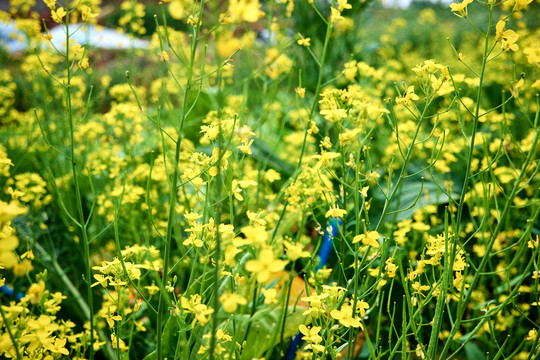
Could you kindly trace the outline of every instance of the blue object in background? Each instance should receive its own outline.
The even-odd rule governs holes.
[[[4,285],[0,287],[0,292],[6,294],[9,298],[13,298],[14,292],[11,288],[4,284]],[[16,300],[19,301],[24,297],[24,294],[20,292],[16,294]]]
[[[324,234],[320,250],[318,255],[320,260],[318,266],[317,264],[316,271],[317,271],[325,266],[331,254],[332,248],[332,239],[338,235],[339,230],[339,226],[343,223],[341,219],[337,218],[333,218],[329,221],[329,225]]]
[[[319,263],[314,270],[317,271],[325,266],[329,259],[333,248],[332,243],[333,238],[337,236],[339,232],[339,226],[343,224],[342,220],[338,218],[332,218],[329,222],[328,226],[325,232],[323,237],[321,246],[318,255],[319,259]],[[287,359],[292,360],[295,358],[297,350],[301,343],[303,335],[300,331],[294,338],[291,344],[287,353]]]

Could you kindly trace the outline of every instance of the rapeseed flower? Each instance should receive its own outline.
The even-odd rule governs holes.
[[[508,50],[517,51],[519,48],[516,43],[519,37],[519,36],[515,31],[511,30],[506,30],[506,21],[500,20],[496,25],[496,31],[495,40],[501,43],[501,48],[504,52]]]
[[[247,304],[247,300],[242,296],[235,293],[228,293],[226,292],[221,295],[219,299],[224,309],[227,313],[234,313],[237,309],[239,305],[245,305]]]
[[[347,214],[347,211],[343,209],[340,209],[337,204],[335,204],[326,212],[325,217],[328,218],[330,217],[335,218],[341,218]]]
[[[348,328],[351,327],[357,328],[359,327],[363,328],[358,318],[352,315],[353,311],[351,306],[345,303],[340,310],[334,310],[330,313],[333,318],[339,321],[340,324]]]
[[[54,21],[59,24],[63,23],[63,19],[66,14],[66,13],[65,9],[61,6],[59,8],[55,10],[51,10],[51,16]]]
[[[229,6],[230,14],[232,21],[237,22],[245,21],[246,22],[254,22],[258,21],[259,17],[264,14],[260,10],[260,5],[259,0],[229,0]]]
[[[456,15],[459,17],[463,17],[461,18],[467,17],[467,6],[473,2],[473,0],[463,0],[465,1],[450,4],[451,11]]]
[[[396,100],[396,104],[401,105],[407,106],[412,104],[412,100],[413,101],[419,100],[419,97],[415,94],[414,90],[414,86],[409,86],[406,91],[405,91],[401,97],[396,97],[395,102]]]
[[[260,250],[258,258],[254,260],[247,261],[245,266],[246,270],[255,274],[258,282],[263,283],[267,281],[274,274],[284,269],[288,262],[284,260],[280,260],[275,257],[274,252],[271,247],[265,247]]]
[[[352,242],[353,244],[361,241],[364,245],[368,245],[378,249],[380,245],[378,241],[380,236],[378,232],[376,231],[369,231],[365,234],[361,234],[357,235],[354,237]]]

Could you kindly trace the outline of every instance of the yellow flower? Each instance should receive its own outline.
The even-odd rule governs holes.
[[[111,342],[113,349],[118,349],[122,352],[124,352],[128,350],[128,348],[123,340],[117,337],[113,334],[111,334]]]
[[[405,105],[405,106],[413,104],[412,103],[412,101],[416,101],[420,98],[414,93],[414,86],[409,86],[402,96],[403,97],[396,97],[395,102],[396,100],[396,104],[401,105]]]
[[[303,99],[305,96],[306,89],[304,88],[297,87],[295,90],[295,91],[300,97],[301,98]]]
[[[415,281],[412,286],[415,291],[415,293],[421,293],[422,291],[426,291],[430,290],[430,286],[428,285],[422,285],[420,282],[416,281]]]
[[[352,316],[352,310],[351,306],[347,305],[343,305],[345,306],[342,306],[341,310],[335,310],[331,311],[331,316],[337,320],[338,320],[340,324],[346,327],[353,327],[357,328],[362,326],[358,318]]]
[[[237,147],[242,153],[250,155],[252,154],[251,148],[250,148],[254,141],[254,139],[252,139],[248,141],[246,140],[242,141],[242,143],[238,146]]]
[[[312,39],[308,38],[302,38],[297,40],[298,45],[304,46],[306,47],[310,46],[310,40]]]
[[[166,51],[162,51],[160,54],[160,60],[163,62],[169,62],[169,60],[170,60],[167,52]]]
[[[526,6],[532,2],[532,0],[515,0],[513,11],[516,12],[520,11],[526,7]]]
[[[535,341],[538,335],[538,333],[536,329],[533,329],[529,331],[527,337],[524,339],[527,341]]]
[[[247,300],[243,297],[240,295],[233,293],[223,293],[220,297],[219,299],[224,309],[227,313],[234,313],[237,309],[239,304],[240,305],[245,305],[247,304]]]
[[[308,315],[308,314],[315,318],[319,318],[319,313],[322,312],[323,308],[323,300],[327,298],[328,298],[329,294],[328,293],[325,293],[321,294],[316,294],[308,297],[304,297],[300,300],[309,303],[309,309],[302,314],[304,315]],[[321,273],[319,271],[317,274]]]
[[[34,305],[39,303],[41,301],[45,288],[45,284],[42,280],[38,283],[34,283],[29,287],[28,292],[28,296],[30,299],[30,303]]]
[[[246,270],[255,274],[257,278],[257,281],[263,283],[269,279],[272,274],[283,270],[288,262],[288,261],[276,259],[273,251],[270,247],[266,247],[260,250],[258,259],[252,260],[247,261],[245,266]]]
[[[56,10],[52,10],[51,12],[51,16],[54,21],[59,24],[63,23],[63,20],[62,20],[66,14],[66,12],[64,8],[62,7],[60,7]]]
[[[248,210],[247,212],[246,210],[246,215],[247,215],[250,221],[250,225],[257,225],[262,226],[266,225],[267,222],[263,219],[260,218],[260,216],[259,212],[252,212]]]
[[[85,22],[86,22],[93,19],[93,18],[97,17],[97,14],[92,14],[91,10],[93,10],[90,7],[85,5],[85,6],[82,7],[81,16],[82,14],[82,21]]]
[[[356,313],[362,317],[364,317],[366,313],[366,309],[367,311],[370,307],[368,303],[362,300],[358,300],[356,306]]]
[[[10,269],[17,265],[18,259],[14,251],[18,247],[19,243],[19,239],[13,235],[10,227],[6,227],[0,234],[0,264],[3,268]],[[2,202],[0,202],[0,206],[2,206]]]
[[[104,316],[107,323],[109,327],[110,328],[112,329],[114,327],[115,323],[115,321],[121,321],[122,319],[123,318],[119,315],[114,315],[114,312],[109,312],[111,313],[108,313]]]
[[[362,195],[362,197],[366,198],[368,195],[369,186],[364,186],[366,187],[363,187],[361,191],[360,190],[360,194]]]
[[[376,231],[368,231],[367,234],[362,234],[356,235],[353,239],[352,244],[362,241],[363,244],[371,246],[375,248],[379,248],[380,244],[379,246],[378,240],[380,236],[378,232]]]
[[[338,5],[338,9],[340,12],[346,9],[351,9],[352,7],[352,5],[348,4],[348,0],[337,0]]]
[[[80,60],[78,64],[81,69],[85,69],[89,67],[89,59],[86,57],[84,57],[84,58]]]
[[[303,245],[300,243],[292,243],[290,242],[285,240],[284,245],[287,251],[286,252],[287,258],[292,261],[294,261],[300,258],[310,257],[310,252],[305,251]]]
[[[232,182],[232,193],[237,200],[242,201],[244,200],[243,196],[241,195],[242,189],[239,187],[238,182],[235,178]]]
[[[278,303],[277,294],[277,290],[274,288],[268,289],[264,289],[263,287],[262,292],[263,296],[265,297],[264,301],[265,305],[269,305]]]
[[[13,272],[16,277],[21,277],[27,274],[32,270],[33,270],[33,266],[31,262],[27,259],[24,259],[13,267]]]
[[[309,328],[303,324],[299,326],[299,328],[300,332],[304,335],[302,339],[310,343],[319,343],[322,341],[322,337],[319,334],[321,327],[315,326],[311,328]]]
[[[393,258],[389,258],[386,262],[386,269],[388,277],[392,278],[396,276],[396,270],[399,268],[393,262]]]
[[[335,203],[327,212],[325,216],[327,218],[331,217],[336,218],[340,218],[347,214],[347,211],[343,209],[340,209]]]
[[[152,282],[152,285],[146,286],[145,287],[145,288],[148,292],[149,296],[151,296],[159,292],[159,287],[154,284],[156,283]]]
[[[165,3],[170,3],[168,7],[168,11],[172,18],[177,20],[181,20],[184,16],[184,14],[186,6],[186,0],[161,0]]]
[[[516,51],[520,48],[516,43],[519,37],[519,36],[515,31],[511,30],[505,30],[506,22],[501,20],[496,24],[496,31],[495,40],[501,43],[501,50],[505,51],[509,50]]]
[[[230,15],[234,22],[246,21],[247,22],[255,22],[259,19],[261,12],[259,9],[260,7],[259,0],[230,0],[229,5]]]
[[[56,0],[44,0],[45,3],[48,8],[52,10],[55,8],[56,4]]]
[[[473,0],[464,0],[463,2],[450,4],[451,11],[456,15],[459,17],[463,17],[462,18],[467,16],[467,5],[473,2]]]
[[[523,52],[527,57],[528,63],[532,65],[536,65],[536,66],[540,65],[540,44],[536,44],[536,46],[534,47],[529,47],[524,49]]]
[[[339,21],[345,19],[343,18],[345,17],[341,16],[341,12],[337,9],[335,8],[331,8],[331,12],[330,21],[333,25],[334,24]]]
[[[425,355],[420,344],[417,344],[416,351],[415,349],[416,356],[420,358],[421,359],[425,359]]]
[[[197,322],[202,326],[206,325],[210,321],[210,316],[215,310],[205,304],[201,304],[201,296],[197,294],[198,295],[192,295],[189,300],[183,296],[181,299],[181,304],[182,308],[186,311],[194,314],[193,325]]]
[[[357,62],[356,60],[352,60],[344,64],[344,69],[342,72],[347,80],[353,82],[358,73],[358,69]]]

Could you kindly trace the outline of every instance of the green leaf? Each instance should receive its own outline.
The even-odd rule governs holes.
[[[162,341],[163,357],[173,359],[175,355],[175,350],[178,339],[178,334],[179,328],[178,321],[172,316],[167,319],[162,335]],[[145,356],[143,360],[152,360],[157,359],[157,350],[156,350]]]
[[[279,334],[273,339],[274,332],[281,330],[280,319],[282,315],[282,308],[276,308],[272,309],[266,308],[255,313],[251,321],[250,331],[246,339],[245,345],[242,351],[241,359],[245,360],[249,360],[262,357],[270,347],[278,345],[280,338]],[[289,339],[298,333],[298,326],[305,321],[302,308],[295,308],[290,305],[284,330],[284,339]],[[239,342],[245,338],[245,332],[249,319],[249,315],[239,315],[235,316],[237,336]],[[233,333],[232,322],[228,321],[227,325],[223,324],[219,327],[226,326],[229,333]],[[227,347],[230,344],[223,344]]]
[[[465,349],[466,359],[471,360],[484,360],[485,358],[485,353],[475,344],[470,342],[465,345]]]
[[[416,181],[404,182],[396,197],[390,207],[390,211],[399,211],[397,214],[397,221],[411,218],[415,211],[427,205],[435,205],[444,204],[449,202],[448,196],[441,191],[435,182],[428,180]],[[454,198],[459,198],[459,194],[453,193],[450,195]],[[388,220],[394,219],[392,215],[387,217]],[[399,209],[397,207],[399,203]]]

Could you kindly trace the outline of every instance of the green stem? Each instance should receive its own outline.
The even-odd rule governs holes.
[[[164,259],[162,283],[166,286],[169,274],[168,273],[172,242],[172,231],[176,212],[175,210],[177,198],[177,184],[179,175],[179,171],[178,167],[180,158],[180,153],[183,136],[183,130],[187,111],[188,95],[192,85],[193,69],[198,42],[202,13],[204,8],[205,0],[201,1],[198,14],[199,19],[195,27],[191,47],[191,53],[186,83],[180,115],[180,120],[178,126],[178,134],[176,143],[173,174],[171,183],[169,185],[169,212],[165,240]],[[162,339],[164,320],[164,311],[166,300],[168,293],[160,292],[157,314],[157,360],[163,360],[163,344]]]
[[[13,344],[13,346],[15,350],[17,358],[17,360],[22,360],[22,357],[19,351],[19,345],[12,332],[10,323],[6,317],[6,315],[2,305],[0,303],[0,311],[3,321],[5,325],[10,338]]]
[[[71,65],[69,59],[70,42],[69,23],[69,0],[66,0],[66,16],[65,20],[66,32],[66,44],[65,63],[67,74],[67,82],[65,86],[66,94],[66,102],[70,135],[70,160],[75,189],[76,205],[79,219],[78,224],[81,230],[83,241],[83,250],[86,269],[85,276],[85,281],[87,288],[88,307],[89,311],[90,333],[89,360],[94,360],[94,351],[93,347],[94,341],[94,321],[93,298],[91,283],[91,276],[90,253],[89,241],[87,228],[87,224],[83,210],[82,203],[82,198],[78,176],[77,164],[75,155],[74,123],[71,96],[71,77],[72,79]]]

